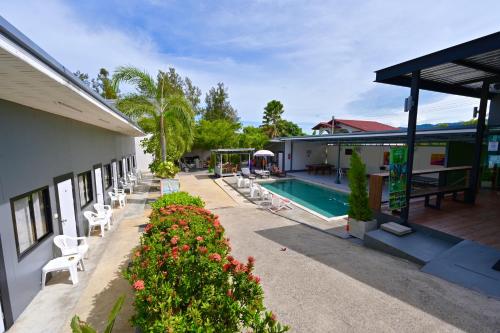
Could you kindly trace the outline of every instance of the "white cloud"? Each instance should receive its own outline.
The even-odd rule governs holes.
[[[119,65],[132,64],[154,73],[159,69],[174,65],[181,74],[190,76],[205,92],[219,81],[223,81],[229,88],[231,102],[239,111],[241,118],[248,121],[260,120],[263,106],[271,99],[279,99],[284,103],[288,119],[302,123],[330,119],[332,114],[340,118],[374,119],[398,126],[406,126],[406,114],[400,109],[370,109],[370,104],[363,110],[353,110],[351,102],[363,98],[364,94],[375,86],[373,71],[393,64],[496,31],[499,27],[497,15],[500,3],[491,1],[479,20],[470,15],[477,11],[477,4],[467,1],[421,1],[412,3],[397,1],[347,2],[335,1],[328,2],[320,1],[297,2],[293,1],[259,1],[236,5],[232,3],[199,3],[192,15],[203,14],[189,19],[196,23],[192,31],[172,31],[159,24],[158,29],[161,33],[188,39],[197,48],[197,52],[180,54],[164,53],[162,46],[142,26],[132,31],[107,24],[88,22],[67,2],[55,0],[41,2],[33,0],[23,2],[22,6],[17,2],[1,2],[0,7],[2,15],[72,71],[79,69],[93,75],[101,67],[112,69]],[[421,106],[419,122],[442,122],[470,119],[473,101],[449,95],[440,101]],[[173,2],[149,1],[156,6],[160,16]],[[182,6],[183,1],[173,5]]]

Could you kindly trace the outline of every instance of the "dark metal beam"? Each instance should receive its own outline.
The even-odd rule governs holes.
[[[490,82],[485,80],[481,89],[481,98],[479,108],[479,114],[476,129],[474,156],[469,182],[469,190],[465,198],[467,202],[471,203],[475,202],[479,179],[481,163],[482,144],[483,142],[485,127],[485,123],[487,107],[489,90]]]
[[[406,207],[402,209],[401,216],[404,223],[408,223],[409,216],[410,202],[412,178],[414,154],[414,150],[415,142],[418,107],[420,83],[420,71],[416,71],[412,73],[411,87],[411,91],[410,95],[412,100],[412,104],[409,113],[408,117],[407,140],[407,149],[408,157],[407,155],[406,176]]]
[[[338,148],[337,165],[337,170],[335,183],[337,184],[341,184],[340,175],[340,168],[341,150],[341,145],[339,141],[338,143]]]
[[[470,88],[448,84],[441,83],[422,79],[420,79],[420,89],[428,90],[433,91],[450,94],[465,96],[469,97],[480,98],[480,91]],[[398,85],[407,87],[411,87],[412,78],[407,76],[401,77],[392,78],[383,83]]]
[[[454,64],[469,68],[478,70],[492,74],[496,75],[500,75],[500,70],[497,68],[467,60],[465,59],[460,59],[462,60],[456,60],[451,62],[454,63]]]

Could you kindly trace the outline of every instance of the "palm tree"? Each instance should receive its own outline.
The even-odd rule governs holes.
[[[159,71],[156,79],[146,72],[135,67],[129,66],[121,66],[116,69],[113,78],[113,86],[117,89],[120,83],[126,82],[136,87],[137,92],[129,94],[117,101],[117,107],[140,125],[146,133],[151,133],[154,139],[159,139],[161,162],[167,161],[167,142],[171,148],[175,148],[177,158],[190,148],[194,139],[194,111],[192,106],[186,99],[182,93],[171,88],[167,73]]]

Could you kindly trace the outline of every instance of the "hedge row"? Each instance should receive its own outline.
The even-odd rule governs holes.
[[[224,229],[221,225],[217,216],[202,207],[171,204],[163,206],[157,203],[141,238],[140,246],[134,252],[131,264],[125,275],[135,290],[135,313],[131,322],[145,332],[285,332],[289,328],[277,322],[274,314],[266,311],[263,302],[263,292],[259,283],[261,279],[253,273],[255,259],[251,256],[244,264],[231,256],[229,239],[224,237]],[[175,202],[174,195],[161,197],[161,202]],[[182,193],[182,201],[185,202],[186,196]]]

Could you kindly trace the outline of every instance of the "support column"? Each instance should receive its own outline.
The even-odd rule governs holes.
[[[410,93],[412,104],[410,108],[408,117],[407,140],[407,150],[408,154],[407,158],[406,173],[407,177],[406,182],[406,207],[402,209],[401,216],[404,224],[408,223],[410,205],[410,201],[412,178],[414,154],[415,138],[417,120],[418,108],[419,93],[420,75],[420,70],[412,72],[411,87],[411,93]]]
[[[339,141],[338,144],[338,149],[337,164],[337,168],[336,179],[335,183],[337,184],[341,184],[340,175],[340,167],[341,149],[341,145]]]
[[[474,157],[473,161],[472,168],[469,180],[469,190],[466,196],[466,202],[473,204],[475,203],[478,185],[480,178],[481,157],[482,147],[485,129],[485,123],[489,91],[490,81],[483,81],[481,92],[481,96],[479,108],[478,121],[476,127],[476,131],[474,151]]]

